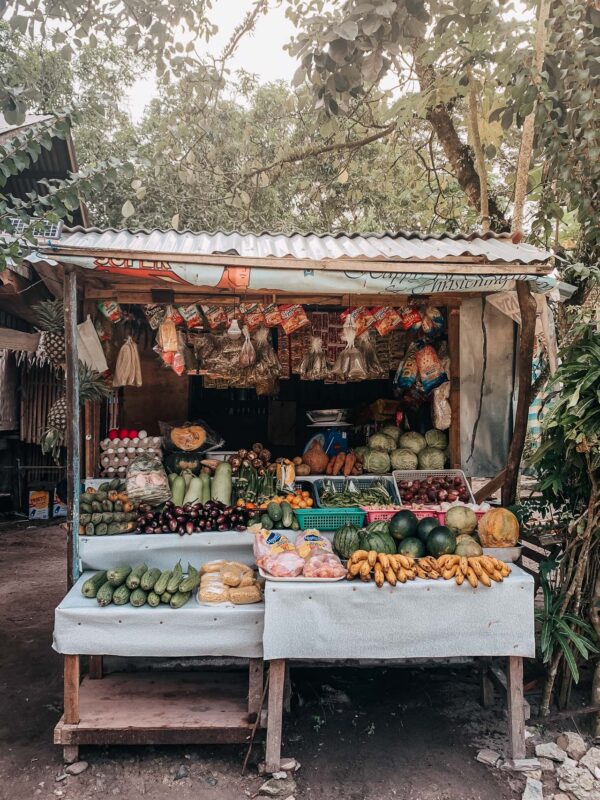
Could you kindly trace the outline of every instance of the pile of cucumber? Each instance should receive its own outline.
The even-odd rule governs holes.
[[[140,607],[146,604],[152,607],[167,603],[171,608],[178,609],[185,605],[191,598],[200,581],[200,572],[189,563],[187,573],[184,574],[180,561],[172,569],[163,571],[157,568],[149,568],[145,563],[134,567],[128,566],[116,567],[97,573],[83,583],[82,594],[87,598],[95,598],[100,606],[107,606],[111,603],[118,606],[129,604],[135,607]]]
[[[80,535],[108,535],[121,534],[134,531],[138,515],[125,490],[125,483],[117,478],[102,484],[97,489],[89,488],[80,496],[80,520],[79,531]]]
[[[248,522],[248,526],[259,524],[263,528],[268,530],[277,529],[299,530],[300,527],[298,521],[293,512],[292,506],[286,501],[280,503],[270,502],[264,511],[258,509]]]

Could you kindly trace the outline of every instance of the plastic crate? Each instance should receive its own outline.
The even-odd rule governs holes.
[[[352,524],[358,527],[362,527],[364,523],[365,513],[361,508],[337,508],[333,509],[321,508],[299,509],[294,510],[300,526],[301,530],[316,529],[320,531],[329,531],[336,530],[340,527],[347,524]]]
[[[367,489],[375,483],[383,484],[391,496],[394,503],[399,504],[400,500],[394,479],[388,476],[363,476],[333,477],[320,478],[313,483],[313,489],[316,505],[320,508],[329,508],[326,506],[322,506],[320,496],[324,484],[328,483],[332,484],[337,491],[341,491],[347,483],[352,482],[359,489]]]
[[[402,502],[402,494],[399,485],[401,481],[407,481],[422,480],[429,477],[436,478],[454,478],[460,476],[469,493],[469,502],[475,503],[471,488],[463,471],[456,469],[449,469],[445,470],[394,470],[392,474],[400,501]]]
[[[415,509],[405,506],[399,506],[392,509],[372,509],[363,505],[366,516],[365,520],[367,524],[381,520],[387,521],[400,510],[410,510],[419,520],[426,518],[433,517],[437,518],[441,525],[443,522],[444,512],[439,512],[432,509]]]

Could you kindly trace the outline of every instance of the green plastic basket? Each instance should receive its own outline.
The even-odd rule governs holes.
[[[340,527],[346,524],[353,524],[359,527],[363,526],[365,516],[365,512],[359,508],[314,508],[310,509],[296,509],[294,512],[298,519],[301,530],[316,529],[320,531],[329,531],[336,530]]]

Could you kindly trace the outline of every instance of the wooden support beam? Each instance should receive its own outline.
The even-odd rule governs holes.
[[[79,375],[77,343],[77,276],[75,271],[67,268],[65,276],[64,309],[66,366],[65,372],[67,409],[67,473],[68,495],[67,536],[68,537],[67,562],[68,573],[67,580],[69,588],[75,583],[79,575],[78,555],[80,486],[80,418]]]
[[[79,655],[64,655],[64,722],[70,724],[78,724],[80,720],[79,700],[80,678],[80,659]]]
[[[515,503],[519,471],[525,442],[530,404],[531,404],[532,366],[534,348],[537,305],[527,281],[517,281],[516,288],[520,311],[521,321],[519,333],[518,364],[518,396],[513,428],[513,433],[507,460],[506,475],[502,491],[502,505],[507,506]]]
[[[525,740],[525,725],[523,681],[523,659],[519,657],[508,657],[508,673],[507,688],[509,745],[511,756],[514,761],[524,759],[526,755]]]
[[[448,350],[450,361],[450,391],[451,423],[449,434],[450,464],[452,469],[461,469],[461,439],[460,416],[460,306],[449,309],[448,318]]]
[[[89,658],[88,671],[90,679],[98,680],[103,678],[103,655],[90,655]]]
[[[498,489],[502,487],[506,478],[506,467],[501,472],[489,481],[474,494],[475,503],[482,503],[490,496],[494,494]]]
[[[271,661],[269,667],[268,723],[266,745],[266,772],[275,772],[279,771],[281,755],[283,711],[286,661],[280,659]]]
[[[249,659],[249,680],[248,703],[248,714],[253,716],[254,720],[260,712],[262,702],[264,679],[263,673],[264,671],[264,663],[260,657],[255,659]]]

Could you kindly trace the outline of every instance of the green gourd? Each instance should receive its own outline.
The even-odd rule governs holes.
[[[126,585],[130,590],[134,590],[140,586],[140,582],[142,577],[146,572],[148,568],[146,564],[144,563],[134,567],[128,576],[126,580]]]
[[[132,570],[130,566],[123,567],[113,568],[107,571],[107,579],[110,584],[115,588],[120,586],[125,583],[126,579]]]
[[[162,572],[159,578],[154,585],[153,590],[156,594],[161,595],[166,591],[166,588],[172,574],[172,570],[167,570]]]
[[[191,591],[186,592],[182,592],[178,591],[171,597],[170,604],[171,608],[177,609],[180,608],[188,602],[192,595]]]
[[[113,604],[118,605],[124,605],[128,603],[131,595],[131,590],[124,584],[115,589],[112,599]]]
[[[157,568],[150,568],[142,577],[140,583],[140,588],[147,592],[153,589],[155,584],[161,576],[161,570]]]
[[[82,586],[82,595],[88,598],[95,598],[99,589],[106,582],[107,576],[106,571],[101,571],[94,574],[93,576],[86,580]]]
[[[194,477],[190,482],[189,486],[184,496],[183,504],[196,504],[201,502],[202,483],[199,477]]]
[[[114,588],[107,580],[99,589],[96,595],[96,599],[100,606],[105,606],[109,605],[112,601],[114,590]]]
[[[209,473],[202,473],[200,476],[201,485],[200,502],[204,504],[211,500],[211,481]]]
[[[132,606],[137,607],[141,607],[146,603],[147,599],[147,592],[139,588],[131,593],[129,601]]]
[[[156,594],[154,591],[150,591],[147,597],[147,601],[148,605],[152,607],[156,607],[160,604],[161,600],[160,595]]]
[[[231,506],[232,482],[232,465],[228,462],[220,462],[216,467],[211,489],[212,499],[222,502],[225,506]]]
[[[182,475],[178,475],[173,482],[171,491],[172,497],[172,501],[175,506],[182,506],[186,492],[186,486],[184,477]]]

